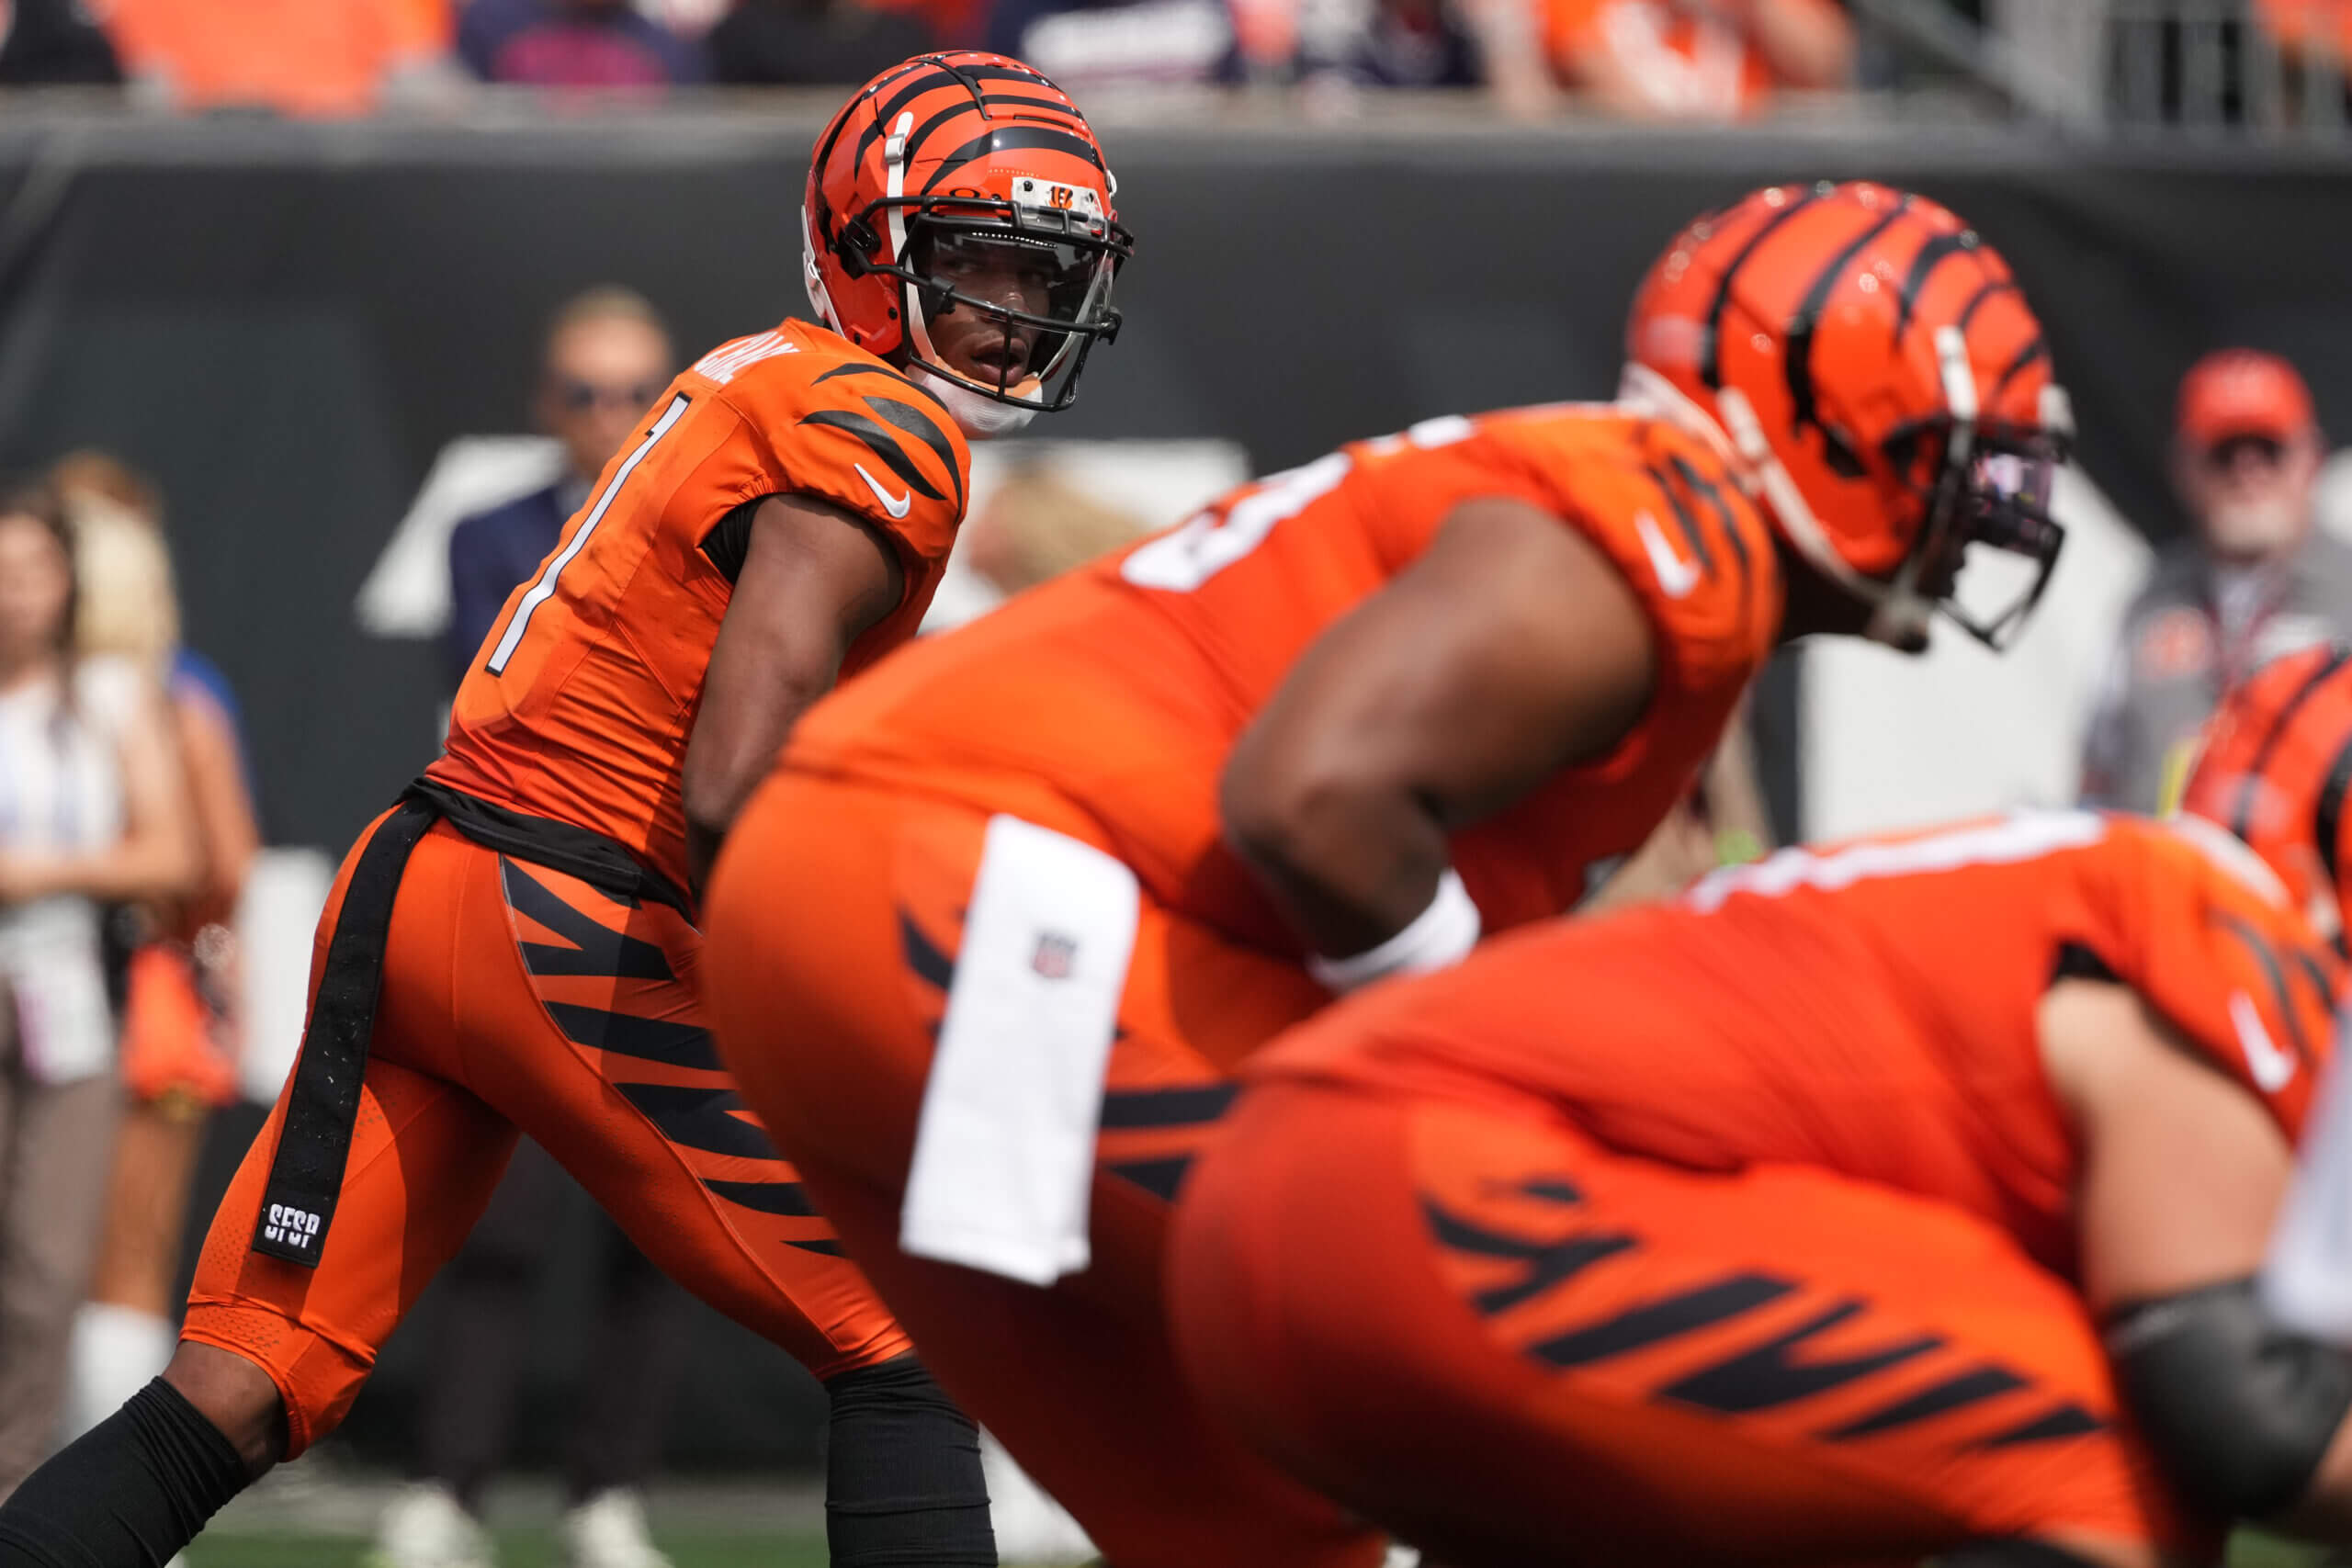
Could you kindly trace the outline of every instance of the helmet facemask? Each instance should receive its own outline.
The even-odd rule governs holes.
[[[1928,616],[1938,612],[1996,652],[2010,645],[2045,591],[2064,545],[2064,530],[2050,511],[2057,471],[2068,458],[2068,438],[2048,426],[2005,427],[1981,423],[1965,432],[1941,419],[1898,432],[1888,445],[1898,473],[1911,472],[1918,464],[1905,449],[1937,451],[1935,479],[1918,487],[1926,508],[1919,538],[1881,601],[1871,635],[1914,651],[1924,647]]]
[[[1121,318],[1110,302],[1115,273],[1132,253],[1132,236],[1102,212],[1102,198],[1093,189],[1018,176],[1011,198],[967,194],[901,195],[902,167],[896,158],[902,130],[890,138],[890,191],[842,226],[837,250],[852,275],[878,273],[899,281],[908,363],[952,388],[1033,412],[1062,411],[1075,401],[1079,377],[1094,344],[1115,339]],[[977,376],[948,364],[933,343],[933,326],[949,311],[964,311],[1000,329],[1007,340],[1026,342],[1025,354],[1003,355],[994,376]],[[1027,309],[968,291],[965,280],[990,274],[1016,278]],[[885,262],[869,254],[885,233]]]
[[[1896,430],[1883,444],[1882,457],[1923,509],[1912,547],[1890,579],[1867,576],[1841,556],[1800,488],[1770,447],[1753,406],[1737,388],[1724,387],[1715,400],[1733,446],[1756,471],[1758,487],[1792,545],[1823,575],[1872,608],[1864,636],[1905,652],[1923,652],[1938,612],[1996,651],[2008,646],[2048,585],[2065,532],[2048,511],[2055,476],[2070,453],[2073,423],[2065,393],[2053,385],[2044,389],[2038,424],[2008,425],[1980,420],[1973,377],[1960,332],[1947,326],[1935,333],[1946,411]]]

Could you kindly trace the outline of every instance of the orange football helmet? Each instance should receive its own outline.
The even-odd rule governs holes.
[[[1001,434],[1035,413],[1069,407],[1091,345],[1115,338],[1121,318],[1109,302],[1114,275],[1133,249],[1111,203],[1116,188],[1095,137],[1069,98],[1036,70],[1004,56],[965,51],[915,57],[877,75],[836,115],[816,144],[802,209],[807,287],[813,306],[830,328],[897,366],[932,378],[972,435]],[[1024,362],[986,380],[948,367],[932,346],[930,324],[949,309],[968,310],[1039,334]],[[959,292],[952,278],[961,258],[1008,246],[1017,252],[1023,274],[1043,276],[1047,309],[1037,315]]]
[[[2201,749],[2181,796],[2180,810],[2219,824],[2247,843],[2284,880],[2290,897],[2320,930],[2342,940],[2352,884],[2352,824],[2346,813],[2347,789],[2352,789],[2352,646],[2322,644],[2269,660],[2228,694],[2206,727]]]
[[[1787,541],[1811,567],[1873,607],[1869,635],[1905,649],[1922,649],[1938,608],[1991,646],[2001,646],[2040,598],[2064,539],[2047,502],[2073,432],[2065,394],[2052,382],[2045,338],[2004,260],[1953,214],[1932,201],[1874,184],[1771,186],[1696,221],[1673,241],[1639,288],[1629,321],[1627,393],[1700,423],[1740,462]],[[1969,547],[1987,546],[2023,558],[2031,574],[1997,613],[1977,613],[1953,596]]]

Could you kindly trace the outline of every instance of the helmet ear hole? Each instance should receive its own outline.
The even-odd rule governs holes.
[[[869,255],[879,244],[878,236],[863,217],[854,218],[844,224],[836,237],[833,248],[846,274],[852,278],[862,277],[869,269]]]
[[[1849,438],[1836,427],[1824,423],[1819,426],[1824,443],[1824,457],[1830,468],[1841,478],[1848,479],[1859,479],[1866,477],[1868,471],[1862,459]]]

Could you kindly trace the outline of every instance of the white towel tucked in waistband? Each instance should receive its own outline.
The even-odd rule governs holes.
[[[923,1101],[902,1212],[901,1247],[908,1253],[978,1269],[1042,1287],[1089,1264],[1090,1193],[1104,1073],[1137,925],[1138,886],[1129,867],[1097,849],[1012,817],[991,818]]]

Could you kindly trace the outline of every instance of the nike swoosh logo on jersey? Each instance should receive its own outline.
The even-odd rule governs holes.
[[[2228,1002],[2229,1014],[2256,1086],[2265,1093],[2278,1092],[2292,1078],[2296,1070],[2296,1059],[2276,1044],[2251,999],[2243,992],[2233,992]]]
[[[1683,598],[1697,585],[1701,574],[1697,568],[1677,555],[1663,535],[1653,515],[1645,511],[1636,514],[1635,526],[1662,589],[1669,598]]]
[[[893,520],[903,519],[909,513],[911,503],[911,492],[903,492],[894,498],[861,464],[853,463],[853,467],[868,486],[884,509]]]

